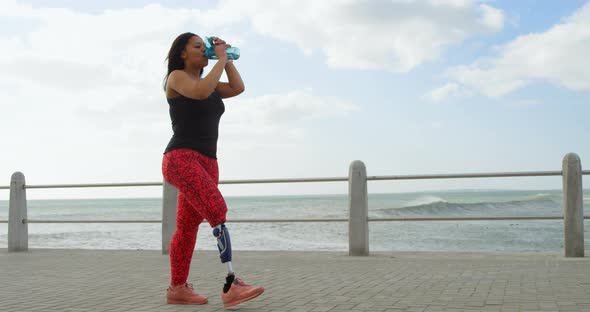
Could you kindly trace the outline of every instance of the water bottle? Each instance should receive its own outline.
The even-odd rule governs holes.
[[[218,59],[218,58],[215,52],[214,45],[214,41],[213,37],[206,37],[206,40],[204,41],[206,48],[205,54],[208,59]],[[228,58],[228,60],[235,60],[239,59],[240,55],[240,51],[239,48],[235,47],[230,47],[226,49],[226,54]]]

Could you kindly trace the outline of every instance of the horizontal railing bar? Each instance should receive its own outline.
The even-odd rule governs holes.
[[[367,181],[390,180],[405,180],[428,179],[445,179],[468,178],[483,178],[506,177],[561,176],[562,171],[531,171],[527,172],[510,172],[486,173],[441,174],[417,175],[397,175],[375,176],[368,176]],[[279,179],[220,180],[218,184],[253,184],[276,183],[291,183],[314,182],[345,182],[350,179],[347,177],[327,177],[323,178],[301,178]],[[43,185],[25,185],[25,188],[30,189],[65,188],[107,187],[129,187],[152,186],[162,186],[164,182],[134,182],[130,183],[107,183],[85,184],[65,184]],[[581,171],[583,175],[590,175],[590,170]],[[9,189],[11,186],[0,186],[0,189]]]
[[[538,172],[511,172],[489,173],[476,173],[454,174],[442,174],[420,175],[379,176],[368,176],[366,180],[403,180],[426,179],[443,179],[466,178],[481,178],[504,177],[515,177],[538,176],[561,176],[563,172],[559,171],[540,171]]]
[[[304,219],[239,219],[232,220],[230,219],[226,221],[229,223],[274,223],[307,222],[347,222],[350,220],[347,218],[306,218]]]
[[[59,188],[76,188],[99,187],[127,187],[150,186],[162,186],[164,182],[137,182],[135,183],[108,183],[86,184],[65,184],[43,185],[25,185],[25,189],[38,189]]]
[[[327,177],[325,178],[302,178],[280,179],[265,179],[243,180],[221,180],[218,184],[248,184],[269,183],[290,183],[313,182],[341,182],[350,180],[348,177]]]
[[[423,221],[490,221],[513,220],[562,220],[563,216],[509,216],[507,217],[444,217],[432,218],[428,217],[404,218],[368,218],[368,222],[400,222]],[[228,223],[290,223],[313,222],[349,222],[348,218],[308,218],[304,219],[241,219],[227,220]],[[26,219],[23,223],[161,223],[161,220],[41,220],[43,219],[35,220]],[[8,223],[8,220],[0,220],[0,223]],[[583,219],[590,219],[590,215],[586,215]],[[207,223],[205,220],[203,223]]]
[[[219,181],[219,184],[249,184],[272,183],[290,183],[313,182],[335,182],[348,181],[348,177],[329,177],[327,178],[304,178],[282,179],[262,179],[240,180],[223,180]],[[162,186],[164,182],[146,182],[144,183],[108,183],[86,184],[66,184],[44,185],[25,185],[25,189],[36,189],[59,188],[74,188],[97,187],[128,187],[151,186]]]
[[[159,220],[41,220],[43,219],[37,220],[32,220],[26,219],[22,221],[24,222],[22,223],[160,223],[163,221]]]
[[[513,220],[563,220],[563,216],[514,216],[512,217],[450,217],[428,218],[368,218],[368,221],[374,222],[397,221],[490,221]],[[590,215],[588,215],[583,217],[586,219],[590,219]]]
[[[232,220],[230,219],[225,222],[230,223],[280,223],[303,222],[346,222],[350,221],[346,218],[329,218],[321,219],[307,218],[305,219],[236,219]],[[41,220],[43,219],[35,220],[25,219],[23,223],[161,223],[161,220]],[[205,220],[203,223],[207,223]]]

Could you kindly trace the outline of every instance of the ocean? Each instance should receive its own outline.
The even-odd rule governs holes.
[[[458,251],[563,252],[563,220],[508,220],[499,221],[369,222],[370,251]],[[449,191],[379,194],[369,194],[369,217],[442,217],[507,216],[562,216],[562,192],[558,190],[528,191],[478,191]],[[127,249],[161,250],[161,225],[157,223],[137,224],[29,224],[29,248]],[[348,222],[310,223],[228,223],[234,250],[307,250],[348,251]],[[104,219],[114,220],[119,219],[161,220],[162,198],[130,198],[126,199],[90,199],[28,200],[28,218],[32,220],[38,219],[59,220]],[[227,219],[266,218],[348,218],[348,195],[301,195],[297,196],[274,196],[226,197],[229,210]],[[210,227],[204,222],[199,229],[196,249],[211,250],[216,248]],[[7,248],[7,223],[0,223],[0,248]],[[0,220],[8,220],[8,200],[0,201]],[[590,249],[590,223],[585,219],[585,246]],[[587,208],[590,203],[590,191],[585,191],[584,204]]]

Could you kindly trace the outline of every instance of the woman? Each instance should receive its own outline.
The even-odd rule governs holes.
[[[214,38],[215,50],[218,60],[209,73],[203,78],[203,68],[209,64],[205,54],[205,44],[200,37],[192,33],[183,33],[175,39],[168,54],[168,69],[164,84],[165,93],[169,105],[174,135],[166,148],[163,159],[162,170],[165,180],[178,189],[177,226],[170,245],[171,284],[166,293],[166,302],[174,304],[206,304],[208,299],[194,292],[192,285],[187,280],[199,225],[205,218],[213,229],[213,234],[217,239],[221,261],[227,265],[228,272],[221,296],[225,308],[255,298],[265,290],[261,287],[252,287],[235,276],[231,264],[231,244],[228,230],[225,225],[227,209],[225,201],[218,188],[218,167],[216,155],[219,120],[225,109],[222,99],[238,95],[244,91],[244,85],[236,68],[228,59],[225,50],[231,46],[218,38]],[[224,69],[228,77],[228,84],[219,81]]]

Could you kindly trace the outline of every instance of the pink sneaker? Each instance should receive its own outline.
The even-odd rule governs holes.
[[[227,293],[222,292],[221,297],[224,304],[224,308],[230,307],[241,303],[255,298],[264,292],[264,287],[254,287],[247,284],[242,280],[240,278],[236,277]]]
[[[174,287],[169,287],[166,292],[166,302],[169,304],[204,304],[208,303],[208,299],[198,294],[194,293],[193,289],[193,285],[190,283],[185,283],[185,285]]]

